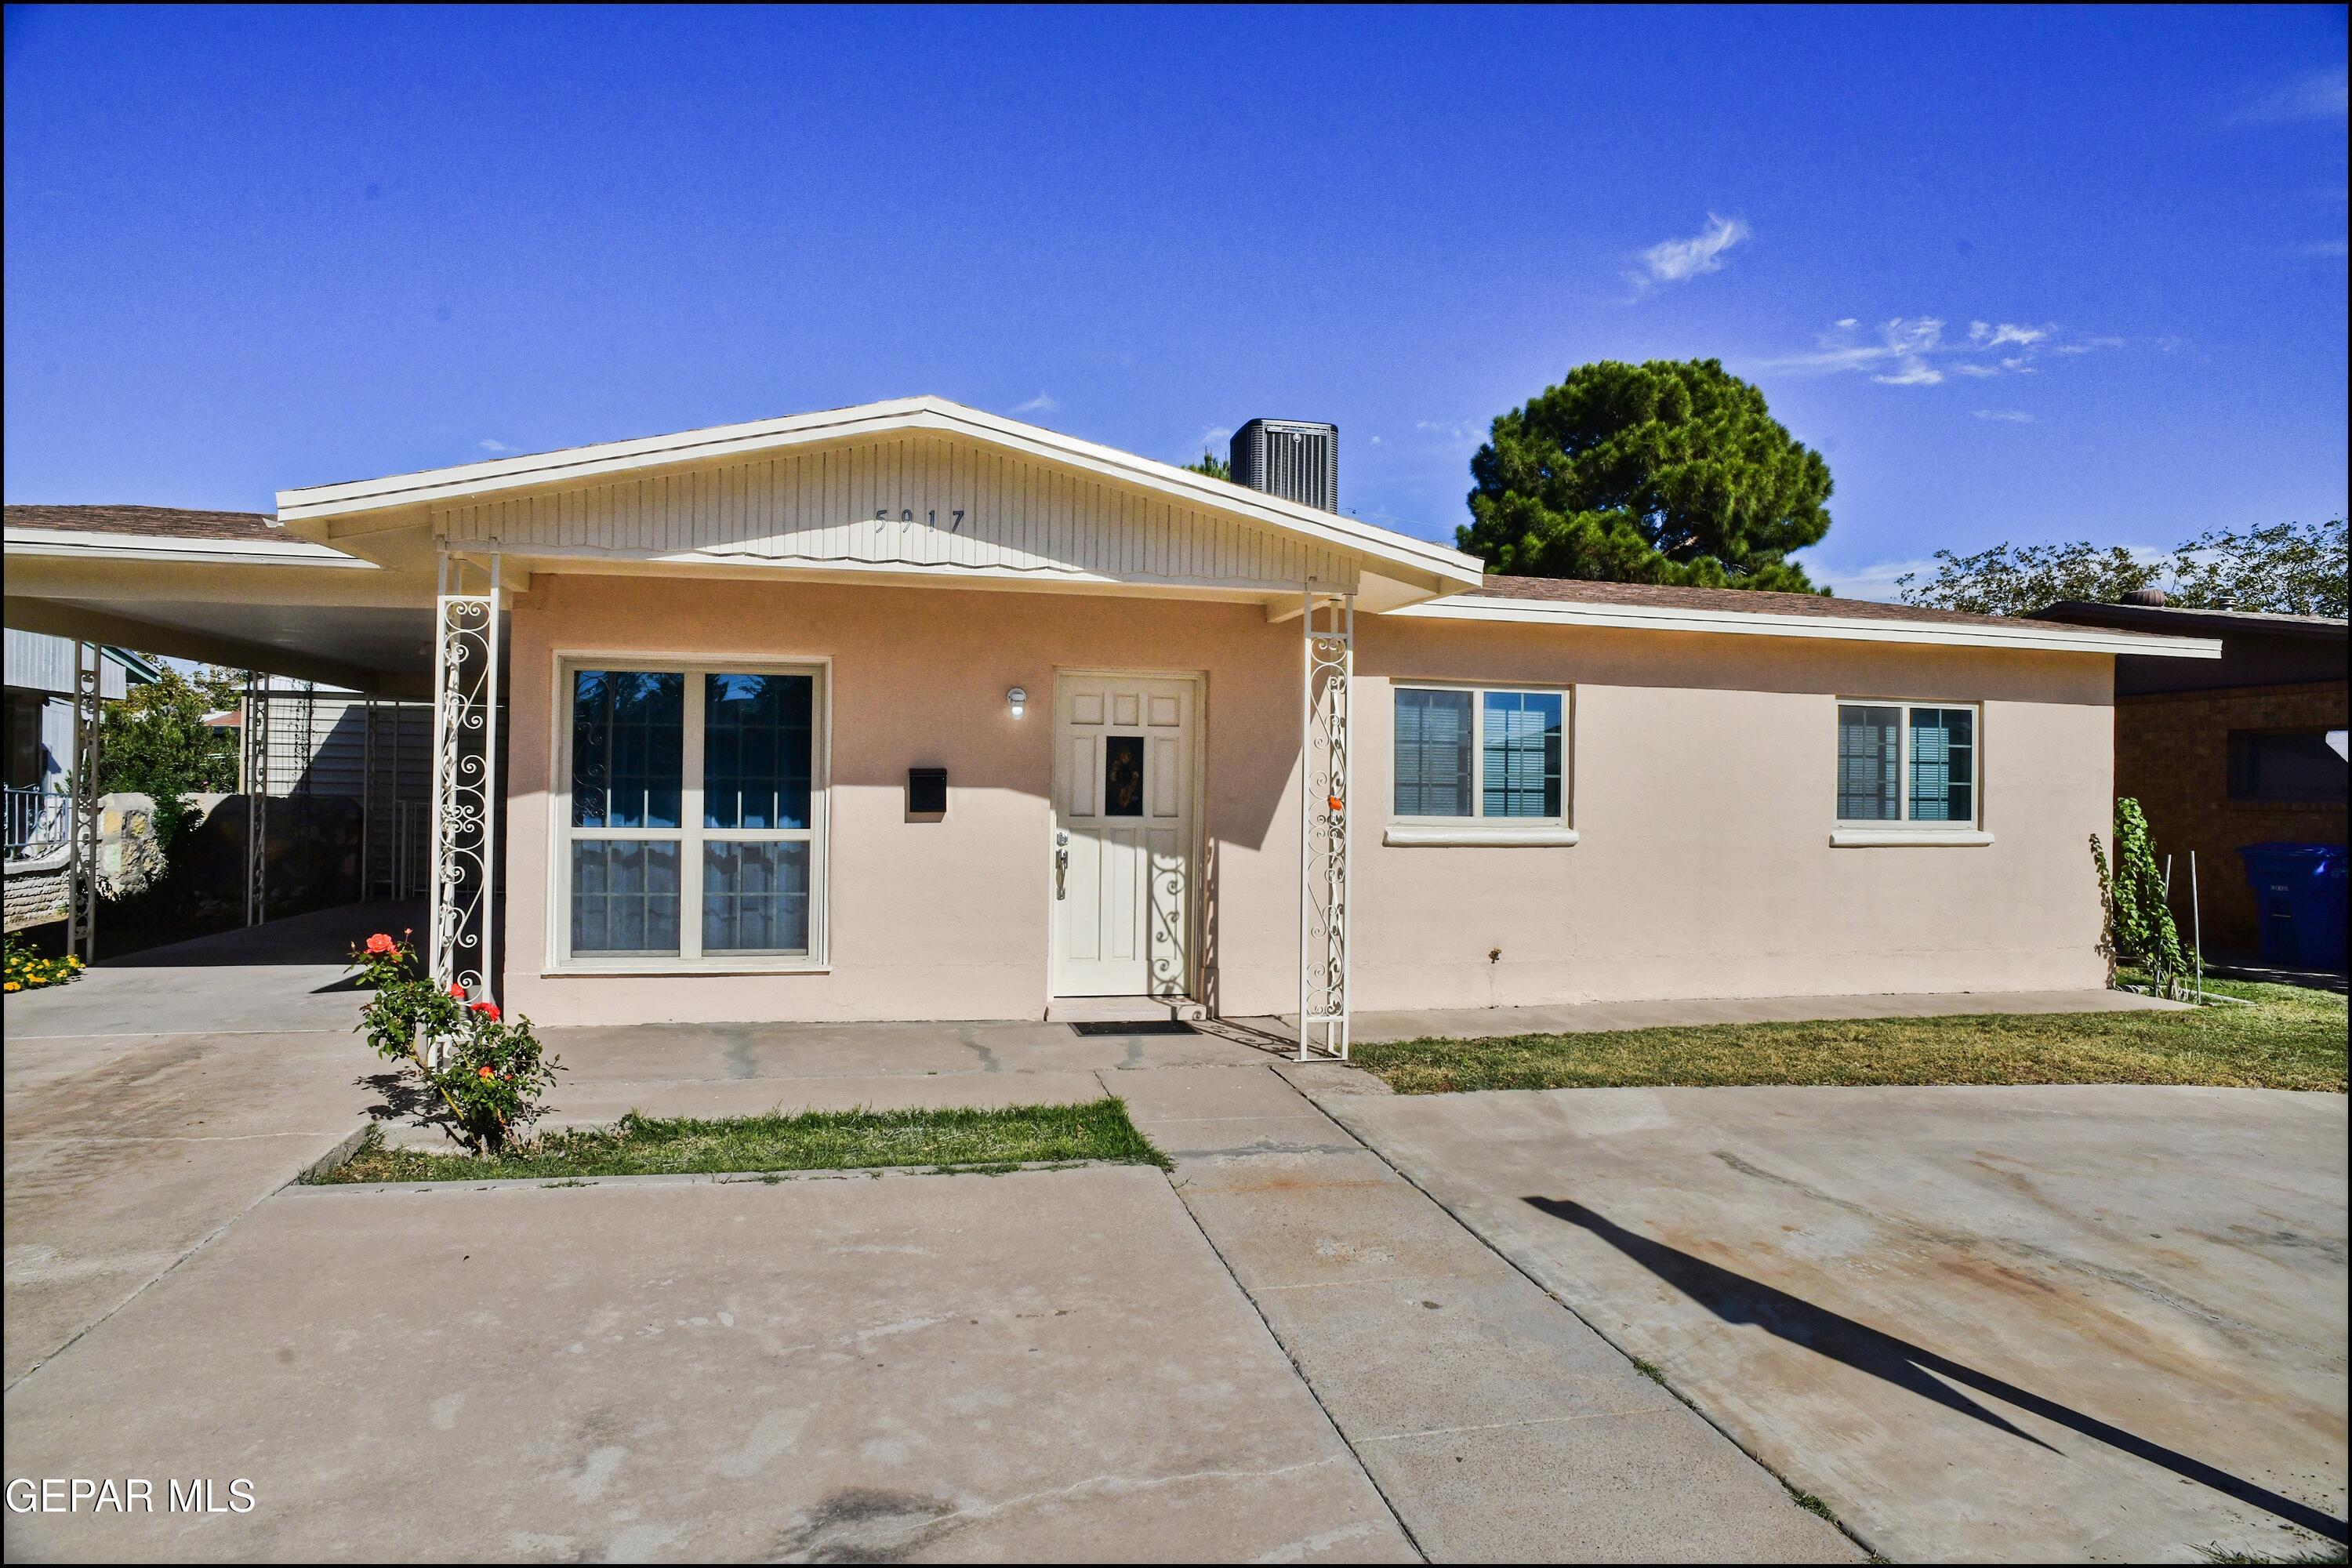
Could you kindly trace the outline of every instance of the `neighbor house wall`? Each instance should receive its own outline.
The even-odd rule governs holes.
[[[2116,791],[2140,800],[2158,855],[2173,857],[2175,916],[2185,941],[2200,918],[2205,947],[2219,955],[2252,956],[2259,945],[2252,896],[2236,851],[2242,846],[2275,841],[2345,844],[2348,816],[2344,803],[2233,801],[2229,790],[2229,735],[2233,730],[2338,729],[2347,725],[2347,683],[2340,679],[2294,685],[2126,696],[2118,700],[2116,754]],[[2189,884],[2189,855],[2197,854],[2198,910],[2192,912]]]
[[[1268,624],[1262,605],[981,590],[541,574],[510,616],[505,999],[543,1025],[706,1020],[958,1019],[1041,1016],[1047,1001],[1054,678],[1056,668],[1204,674],[1205,806],[1211,1001],[1228,1015],[1296,1006],[1299,627]],[[548,973],[552,744],[566,718],[554,686],[557,654],[832,661],[828,973],[561,975]],[[950,805],[943,821],[906,820],[906,770],[920,764],[950,770]],[[1030,694],[1025,717],[1012,718],[1004,693],[1018,685]]]
[[[1354,963],[1357,1009],[1499,1005],[1612,999],[2098,986],[2100,909],[2087,838],[2108,822],[2112,758],[2111,658],[2100,656],[1387,618],[1359,620]],[[1569,780],[1574,847],[1387,847],[1380,838],[1391,813],[1394,680],[1413,679],[1572,687]],[[1832,847],[1839,696],[1982,702],[1983,847]]]

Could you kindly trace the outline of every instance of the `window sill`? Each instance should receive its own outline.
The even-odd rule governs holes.
[[[541,978],[662,977],[735,975],[782,975],[830,973],[832,966],[827,963],[778,962],[766,963],[673,961],[666,963],[653,963],[610,964],[571,963],[548,966],[541,972]]]
[[[1382,844],[1392,846],[1509,847],[1565,847],[1577,845],[1580,838],[1576,829],[1555,826],[1496,826],[1465,824],[1461,826],[1399,823],[1390,825],[1383,833]]]
[[[1967,829],[1928,829],[1839,828],[1832,831],[1829,841],[1833,847],[1986,847],[1994,843],[1994,836],[1989,832]]]

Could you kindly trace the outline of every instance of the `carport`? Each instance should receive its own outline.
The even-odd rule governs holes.
[[[6,626],[75,640],[82,671],[71,767],[72,863],[69,939],[76,951],[93,956],[98,908],[98,647],[108,643],[245,671],[239,782],[247,815],[243,901],[248,926],[270,919],[273,896],[268,871],[272,802],[278,803],[281,829],[308,820],[318,795],[352,797],[361,814],[358,897],[396,900],[425,895],[440,820],[431,788],[444,751],[459,790],[449,812],[451,854],[441,858],[450,918],[436,921],[436,972],[456,977],[461,954],[468,989],[488,995],[496,984],[492,910],[485,898],[500,799],[495,666],[496,564],[462,554],[376,563],[287,535],[267,515],[144,507],[10,505],[5,518]],[[489,591],[459,598],[469,618],[454,707],[435,704],[436,595],[478,585]]]

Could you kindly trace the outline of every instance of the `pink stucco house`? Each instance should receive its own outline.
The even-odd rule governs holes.
[[[2100,910],[2086,842],[2110,817],[2115,656],[2214,657],[2211,642],[1801,596],[1486,577],[1476,559],[1332,511],[1318,437],[1276,429],[1264,489],[1213,479],[928,396],[278,493],[278,514],[207,549],[170,533],[9,523],[9,623],[436,699],[436,963],[542,1023],[1032,1017],[1127,1007],[1300,1016],[1312,1044],[1340,1046],[1350,1011],[1655,997],[2096,986]]]

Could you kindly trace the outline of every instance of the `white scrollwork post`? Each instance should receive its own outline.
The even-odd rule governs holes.
[[[267,920],[267,881],[268,810],[269,778],[269,721],[271,713],[268,677],[259,671],[247,670],[242,729],[244,783],[247,799],[246,925],[260,924]]]
[[[1327,604],[1328,625],[1318,626],[1318,610],[1311,586],[1306,590],[1303,638],[1299,1058],[1305,1061],[1317,1052],[1345,1060],[1349,1055],[1349,942],[1350,837],[1349,713],[1352,691],[1353,595],[1344,595]]]
[[[76,662],[69,808],[68,953],[79,955],[86,963],[95,963],[95,922],[100,883],[101,807],[98,782],[102,712],[101,692],[102,647],[97,644],[81,640],[75,645]]]
[[[436,600],[436,691],[428,887],[431,975],[440,986],[458,985],[470,999],[491,1000],[496,980],[494,945],[498,719],[498,584],[494,567],[490,595],[443,594]]]

